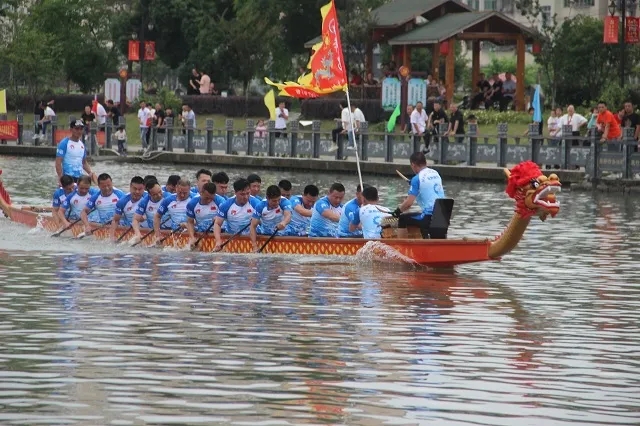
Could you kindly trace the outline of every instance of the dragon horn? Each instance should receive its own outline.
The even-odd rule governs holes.
[[[510,170],[506,168],[504,168],[504,172],[508,180],[510,178],[511,174]]]

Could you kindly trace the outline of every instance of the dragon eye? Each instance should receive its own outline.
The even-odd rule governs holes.
[[[539,186],[540,185],[538,181],[536,180],[538,179],[531,179],[530,185],[531,183],[532,188],[537,189]]]

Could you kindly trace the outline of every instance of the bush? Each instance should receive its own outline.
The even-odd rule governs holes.
[[[269,113],[264,103],[263,97],[257,97],[231,96],[227,97],[203,95],[197,95],[195,96],[183,96],[182,101],[190,105],[196,114],[220,114],[229,117],[269,117]],[[290,109],[291,103],[290,98],[283,98],[286,107]],[[276,105],[280,101],[276,99]]]
[[[501,123],[516,124],[530,124],[532,119],[530,115],[524,112],[508,111],[503,112],[492,110],[475,110],[471,111],[465,111],[465,118],[472,114],[476,116],[479,125],[496,125]]]

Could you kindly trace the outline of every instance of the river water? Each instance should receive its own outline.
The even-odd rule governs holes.
[[[83,240],[51,239],[44,233],[0,220],[0,424],[155,425],[181,424],[284,425],[338,424],[361,425],[640,425],[640,279],[636,272],[640,249],[639,200],[619,196],[566,191],[558,195],[563,207],[557,218],[533,222],[519,247],[501,261],[458,267],[454,273],[437,273],[402,265],[371,264],[360,260],[296,256],[204,254],[123,247]],[[445,182],[445,190],[457,201],[450,236],[493,237],[502,230],[514,210],[501,185]],[[16,203],[47,204],[54,177],[51,160],[0,157],[2,176]],[[105,164],[95,168],[113,174],[117,187],[125,188],[130,175],[154,173],[162,179],[174,172],[193,174],[196,168]],[[346,183],[351,196],[358,180],[352,176],[315,175],[307,173],[262,172],[265,184],[286,177],[299,184],[316,183],[325,188],[336,178]],[[394,208],[407,185],[395,178],[366,178],[381,189],[385,204]],[[232,178],[248,174],[248,170],[228,170]]]

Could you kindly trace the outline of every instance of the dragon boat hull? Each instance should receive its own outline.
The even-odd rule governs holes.
[[[385,239],[371,240],[359,238],[316,238],[275,236],[264,249],[262,253],[281,254],[335,256],[355,256],[369,241],[379,242],[377,250],[386,251],[391,247],[394,259],[403,259],[421,265],[436,268],[449,268],[456,265],[493,260],[489,255],[490,240],[470,239],[427,240],[419,239]],[[21,207],[11,206],[11,220],[32,227],[41,227],[51,232],[57,231],[58,227],[52,217],[49,209],[45,207]],[[252,246],[248,236],[239,236],[228,243],[222,250],[226,253],[252,253]],[[177,233],[163,242],[165,247],[185,248],[190,243],[187,233]],[[204,252],[213,252],[215,240],[212,234],[208,234],[199,242],[197,250]],[[107,227],[99,227],[91,236],[97,240],[108,240],[110,231]],[[80,223],[64,234],[76,236],[83,232],[84,228]],[[118,237],[127,231],[129,227],[117,227],[116,236]],[[152,244],[154,240],[149,236],[141,245]],[[259,236],[258,244],[262,245],[268,237]],[[169,235],[169,231],[163,231],[164,236]],[[377,258],[375,250],[373,247],[373,255]],[[142,235],[150,231],[145,229]],[[230,237],[225,235],[223,241]]]

